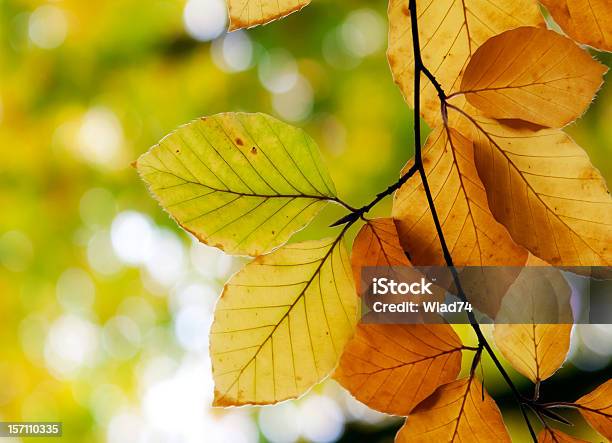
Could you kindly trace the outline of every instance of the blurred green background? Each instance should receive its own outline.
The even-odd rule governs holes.
[[[200,116],[225,111],[262,111],[303,127],[318,141],[342,198],[358,206],[395,180],[402,165],[412,154],[412,116],[392,81],[385,59],[386,35],[385,2],[321,0],[279,23],[225,35],[226,16],[224,0],[109,0],[94,2],[79,0],[34,1],[0,0],[0,420],[63,420],[65,442],[227,442],[236,443],[313,441],[390,442],[401,421],[371,411],[345,394],[334,382],[323,383],[300,400],[266,408],[211,409],[212,385],[207,348],[212,309],[223,283],[242,261],[195,242],[173,224],[149,196],[129,163],[174,128]],[[612,330],[606,326],[577,327],[574,332],[569,360],[553,381],[544,382],[542,393],[552,400],[572,400],[609,377],[612,352]],[[606,85],[585,117],[568,129],[608,180],[612,177],[612,86]],[[516,441],[526,441],[526,433],[503,382],[485,360],[487,389],[499,400]],[[331,232],[325,227],[343,213],[337,208],[329,208],[314,226],[298,234],[297,239],[318,238]],[[566,431],[595,442],[599,438],[575,416],[578,426]],[[521,389],[530,389],[526,379],[512,372]],[[390,200],[377,207],[378,214],[389,214]],[[610,56],[595,55],[610,65]]]

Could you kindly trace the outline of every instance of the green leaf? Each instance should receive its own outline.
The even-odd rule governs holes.
[[[152,194],[179,224],[203,242],[233,254],[261,255],[285,243],[291,235],[309,223],[328,201],[338,201],[334,185],[325,167],[315,142],[303,131],[263,114],[225,113],[196,120],[180,128],[166,137],[139,158],[137,168]]]
[[[345,345],[353,333],[357,321],[358,301],[353,282],[348,255],[340,234],[337,238],[297,243],[285,246],[270,254],[258,257],[233,276],[227,284],[216,306],[210,339],[210,349],[215,387],[215,406],[274,403],[299,396],[330,373],[336,365]]]

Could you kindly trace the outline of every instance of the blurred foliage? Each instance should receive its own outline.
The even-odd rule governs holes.
[[[176,408],[175,399],[197,424],[191,440],[179,438],[171,441],[228,441],[265,441],[267,412],[258,417],[264,431],[254,429],[250,411],[208,411],[210,385],[206,353],[206,320],[224,280],[239,262],[197,246],[169,220],[148,194],[129,163],[174,128],[202,115],[241,110],[266,112],[305,128],[320,144],[341,197],[358,206],[392,182],[413,151],[411,139],[412,117],[390,75],[384,53],[386,38],[385,2],[322,0],[278,23],[207,42],[198,41],[185,31],[184,0],[107,0],[103,2],[0,0],[0,348],[0,420],[63,420],[65,442],[169,441],[176,431],[169,418],[157,422],[158,415]],[[573,398],[605,379],[611,354],[609,329],[597,334],[577,333],[572,362],[542,388],[545,395]],[[568,129],[608,180],[612,177],[612,85],[607,84],[585,116]],[[341,404],[348,421],[345,441],[390,441],[398,422],[373,415],[350,415],[347,400],[332,383],[315,390]],[[509,425],[520,439],[523,431],[505,387],[493,371],[487,371],[486,384],[510,414]],[[322,237],[341,210],[330,206],[314,226],[297,234],[297,239]],[[236,68],[236,57],[252,55],[252,62]],[[180,397],[195,385],[202,396]],[[375,211],[386,215],[391,203],[387,201]],[[309,395],[302,402],[302,414],[310,410]],[[200,285],[194,302],[188,285]],[[273,423],[298,417],[279,414]],[[595,56],[610,66],[610,54]],[[210,6],[215,0],[191,0]],[[178,384],[164,385],[167,378]],[[519,384],[525,381],[513,372]]]

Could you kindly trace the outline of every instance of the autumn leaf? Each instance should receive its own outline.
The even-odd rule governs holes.
[[[610,5],[608,0],[540,0],[565,33],[577,41],[605,51],[612,51],[612,16],[610,13]]]
[[[347,254],[340,236],[338,238],[287,245],[268,255],[258,257],[229,280],[217,304],[211,332],[210,350],[215,384],[215,406],[251,404],[268,404],[297,397],[328,375],[335,366],[347,341],[353,334],[357,316],[357,301]]]
[[[152,194],[179,224],[203,242],[220,248],[229,253],[255,256],[268,252],[286,242],[293,233],[302,228],[331,200],[335,200],[335,189],[313,140],[301,130],[262,114],[226,113],[200,119],[183,126],[165,138],[138,159],[137,168]]]
[[[521,27],[492,37],[476,50],[465,71],[461,85],[461,91],[470,103],[479,109],[486,116],[498,119],[519,119],[543,126],[562,127],[579,117],[590,104],[597,90],[601,87],[606,67],[596,61],[586,52],[569,39],[549,30],[531,27]]]
[[[228,0],[228,6],[230,22],[229,29],[231,31],[243,28],[247,28],[267,23],[286,16],[301,9],[310,3],[310,0]]]
[[[589,424],[601,434],[608,439],[612,440],[612,380],[608,380],[590,393],[582,397],[575,402],[580,412]]]
[[[499,350],[517,371],[529,378],[532,382],[537,383],[552,376],[564,362],[569,350],[573,318],[570,303],[571,289],[559,270],[548,266],[542,267],[525,267],[512,285],[503,299],[494,327],[494,339]]]
[[[554,429],[548,428],[544,428],[538,436],[538,443],[589,443],[584,440],[578,439],[562,432]]]
[[[557,129],[534,129],[524,126],[512,126],[477,116],[472,118],[477,127],[473,127],[471,136],[474,141],[474,151],[477,170],[486,190],[488,205],[496,219],[506,227],[515,241],[543,260],[557,266],[609,266],[612,262],[612,250],[609,246],[612,242],[612,201],[604,180],[598,170],[593,167],[587,155],[567,134]]]
[[[515,244],[504,227],[494,219],[488,208],[485,190],[477,173],[473,160],[473,143],[453,129],[447,131],[442,127],[431,133],[423,150],[423,163],[437,210],[441,219],[442,229],[454,262],[458,266],[504,265],[509,266],[522,266],[527,258],[526,252]],[[446,265],[420,177],[414,176],[395,193],[392,213],[397,223],[401,244],[409,253],[413,265]],[[404,170],[411,166],[411,161]]]
[[[420,48],[424,65],[428,67],[446,93],[450,94],[459,90],[464,69],[478,47],[491,37],[507,30],[523,26],[544,26],[544,22],[535,0],[492,1],[468,0],[460,1],[444,0],[440,1],[417,1],[417,12],[419,24]],[[388,9],[389,21],[389,42],[387,54],[394,80],[399,86],[406,101],[412,106],[414,82],[414,61],[410,21],[407,0],[390,0]],[[436,89],[427,81],[421,81],[421,114],[431,128],[441,125],[440,105]],[[464,97],[458,97],[454,104],[459,106]]]
[[[408,415],[417,404],[429,396],[440,385],[456,379],[461,367],[462,342],[449,324],[428,325],[424,324],[406,325],[359,324],[355,334],[346,347],[333,377],[356,398],[370,407],[385,413],[403,416]]]
[[[415,408],[397,435],[395,443],[463,442],[473,442],[510,443],[510,438],[504,423],[499,409],[492,398],[483,389],[480,382],[473,377],[465,378],[440,386],[434,393]]]
[[[362,226],[354,241],[351,256],[351,263],[358,294],[361,294],[361,271],[363,267],[373,266],[382,266],[386,267],[401,266],[411,266],[400,244],[396,227],[392,218],[377,218],[379,219],[370,220]]]

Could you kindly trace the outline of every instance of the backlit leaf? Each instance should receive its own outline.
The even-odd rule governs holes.
[[[423,324],[407,325],[377,324],[359,324],[355,335],[347,344],[334,377],[356,398],[370,407],[382,412],[404,416],[409,414],[415,406],[430,395],[440,385],[456,379],[461,367],[461,341],[451,326],[446,324],[430,325]]]
[[[399,266],[411,266],[400,244],[396,227],[392,218],[379,218],[379,219],[369,220],[360,230],[354,241],[351,256],[351,262],[358,293],[361,293],[360,287],[361,279],[361,268],[369,266],[382,266],[386,267]]]
[[[238,29],[251,27],[269,22],[286,16],[294,12],[299,10],[310,3],[310,0],[227,0],[228,4],[230,23],[229,30],[232,31]]]
[[[297,397],[329,374],[336,364],[347,341],[353,334],[357,316],[357,301],[347,253],[340,237],[287,245],[268,255],[258,257],[233,276],[226,285],[216,307],[214,320],[211,330],[210,350],[215,384],[215,405],[220,406],[251,404],[268,404]]]
[[[304,227],[328,201],[335,199],[335,189],[313,140],[301,130],[262,114],[226,113],[200,119],[183,126],[165,138],[138,159],[137,168],[152,193],[177,222],[203,242],[233,254],[260,255],[285,243],[294,232]]]
[[[538,436],[538,443],[588,443],[584,440],[578,439],[562,432],[551,428],[547,428],[542,430]]]
[[[535,383],[547,379],[557,371],[564,361],[569,350],[573,318],[570,303],[571,289],[559,270],[552,267],[526,267],[509,289],[503,300],[494,329],[494,337],[498,348],[515,369]],[[529,316],[531,321],[527,322]]]
[[[553,265],[568,266],[606,266],[612,264],[612,201],[604,180],[598,170],[593,167],[587,155],[567,134],[557,129],[531,129],[527,127],[509,126],[481,117],[475,117],[478,128],[472,128],[476,166],[487,193],[488,205],[496,219],[506,226],[515,241],[537,256]]]
[[[559,26],[571,37],[575,40],[601,50],[612,51],[612,16],[610,13],[610,4],[608,0],[540,0],[546,7]]]
[[[423,149],[423,161],[436,208],[441,221],[443,232],[456,265],[496,265],[519,266],[523,265],[527,257],[526,251],[515,244],[505,228],[494,219],[488,208],[485,190],[476,171],[473,159],[473,146],[471,142],[456,131],[440,128],[431,133]],[[393,207],[393,216],[396,220],[402,246],[408,251],[413,265],[445,265],[440,245],[420,177],[414,176],[396,192]],[[404,169],[411,166],[411,161]]]
[[[476,0],[430,0],[417,2],[417,10],[421,51],[423,62],[431,71],[447,94],[458,91],[461,83],[461,78],[469,60],[479,46],[491,37],[507,30],[523,26],[544,26],[536,0],[515,0],[511,1],[491,0],[486,1]],[[411,27],[407,0],[390,0],[388,9],[389,21],[389,35],[388,58],[395,82],[398,84],[407,102],[411,104],[413,99],[414,77],[414,61],[411,34]],[[421,113],[426,122],[432,127],[440,125],[440,104],[434,87],[423,77],[421,84]],[[454,102],[458,107],[464,98],[458,97]]]
[[[593,391],[577,400],[576,403],[580,412],[590,425],[601,434],[608,439],[612,439],[612,380],[608,380]]]
[[[492,398],[482,389],[480,381],[471,377],[458,380],[441,386],[429,397],[418,405],[410,415],[396,437],[395,443],[456,442],[473,442],[510,443],[510,439],[499,409]]]
[[[493,37],[479,47],[467,66],[461,85],[461,90],[466,96],[468,101],[489,117],[500,119],[519,119],[550,127],[561,127],[575,120],[586,110],[603,81],[603,75],[607,69],[569,39],[549,30],[531,27],[521,27]]]

